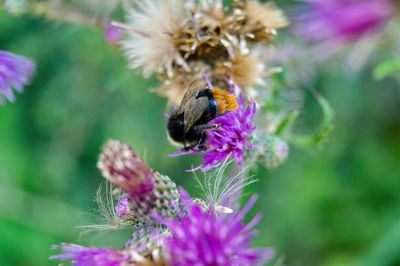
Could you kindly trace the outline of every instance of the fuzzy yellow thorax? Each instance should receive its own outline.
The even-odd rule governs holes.
[[[222,90],[218,88],[216,88],[212,91],[213,93],[214,98],[216,101],[218,106],[219,114],[223,114],[230,111],[234,111],[238,109],[238,104],[235,95],[231,94],[226,91]]]

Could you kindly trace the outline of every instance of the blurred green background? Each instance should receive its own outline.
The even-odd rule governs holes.
[[[192,174],[182,171],[200,163],[200,158],[193,156],[174,158],[166,157],[176,149],[167,142],[164,116],[166,101],[147,90],[157,85],[156,79],[146,80],[137,72],[127,69],[127,63],[118,49],[105,43],[101,32],[74,25],[27,16],[15,17],[0,11],[0,49],[31,57],[39,65],[33,82],[22,95],[18,95],[16,103],[0,106],[0,265],[56,265],[59,261],[49,261],[48,257],[56,253],[50,249],[51,245],[63,242],[119,248],[130,236],[127,231],[113,231],[86,233],[75,227],[100,222],[95,199],[96,191],[103,179],[95,166],[101,147],[108,138],[115,138],[130,144],[153,168],[167,175],[195,195],[200,195]],[[250,186],[247,191],[259,193],[260,199],[252,212],[263,212],[263,219],[258,227],[260,234],[256,241],[257,246],[274,246],[277,250],[278,264],[291,265],[400,265],[400,89],[393,80],[373,81],[370,77],[371,68],[359,73],[347,73],[339,68],[331,67],[317,73],[316,80],[317,88],[331,103],[336,113],[335,128],[323,149],[315,152],[292,148],[288,161],[278,169],[267,170],[261,164],[254,173],[260,181]],[[297,124],[298,130],[311,131],[321,118],[320,107],[310,94],[306,93],[305,107]]]

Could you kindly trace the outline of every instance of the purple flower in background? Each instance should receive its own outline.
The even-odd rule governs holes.
[[[62,254],[58,255],[51,256],[50,259],[71,260],[72,265],[83,266],[114,266],[125,265],[132,262],[131,255],[127,251],[123,250],[117,250],[102,248],[91,248],[73,244],[63,243],[62,242],[61,246],[56,246],[52,248],[62,249]]]
[[[115,26],[114,26],[110,23],[106,25],[104,32],[104,37],[107,42],[111,44],[115,44],[119,42],[121,40],[122,36],[122,30],[119,28]]]
[[[305,10],[297,16],[298,22],[296,28],[297,32],[311,41],[323,41],[341,43],[345,43],[355,41],[368,34],[377,30],[390,18],[392,8],[390,0],[305,0],[308,4],[308,10]]]
[[[274,250],[270,248],[251,248],[251,243],[252,239],[256,234],[253,227],[260,221],[260,215],[255,216],[250,223],[244,224],[242,220],[246,214],[256,201],[256,196],[252,197],[240,212],[227,215],[215,212],[214,209],[203,210],[200,204],[193,203],[189,196],[185,191],[181,191],[181,198],[185,207],[185,214],[178,219],[171,219],[164,222],[171,233],[170,237],[166,239],[165,245],[170,255],[170,263],[175,266],[186,265],[255,265],[259,263],[264,263],[273,257]]]
[[[15,102],[15,97],[13,93],[13,89],[20,93],[23,91],[23,87],[29,83],[31,77],[35,70],[35,64],[30,60],[24,57],[20,56],[4,51],[0,51],[0,104],[4,103],[6,98],[11,102]]]

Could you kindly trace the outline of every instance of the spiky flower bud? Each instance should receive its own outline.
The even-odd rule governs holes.
[[[268,135],[264,140],[263,145],[260,145],[262,160],[266,166],[266,167],[271,168],[277,167],[285,161],[288,155],[289,151],[289,147],[286,141],[285,141],[281,138],[275,135]]]
[[[148,167],[143,160],[141,160],[129,146],[116,140],[110,140],[104,147],[103,152],[100,156],[98,163],[98,167],[106,179],[123,189],[128,196],[129,210],[140,220],[146,222],[153,221],[154,214],[164,217],[175,216],[174,206],[178,205],[179,195],[175,183],[170,180],[169,177],[161,175]]]

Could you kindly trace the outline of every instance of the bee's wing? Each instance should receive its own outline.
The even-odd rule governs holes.
[[[186,103],[184,107],[184,133],[188,133],[186,132],[195,124],[198,119],[200,119],[207,107],[210,100],[206,97],[201,97],[196,99],[196,97],[191,97]]]
[[[196,98],[199,92],[199,90],[206,88],[207,85],[206,84],[203,80],[199,79],[194,79],[189,85],[186,91],[182,100],[179,108],[177,113],[179,114],[184,112],[187,102],[192,98]]]

